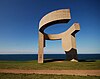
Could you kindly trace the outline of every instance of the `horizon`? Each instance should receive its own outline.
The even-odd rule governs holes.
[[[51,27],[48,27],[45,31],[46,33],[51,34],[55,34],[63,32],[69,28],[73,23],[78,22],[80,25],[80,30],[76,35],[76,39],[77,53],[80,54],[100,54],[100,44],[99,46],[100,38],[100,30],[99,32],[100,26],[100,21],[99,23],[100,17],[100,4],[99,6],[100,0],[66,0],[60,1],[62,0],[56,1],[52,0],[48,1],[44,0],[41,2],[41,0],[0,0],[0,40],[0,54],[38,54],[38,32],[39,22],[42,17],[46,14],[52,11],[61,9],[65,9],[70,8],[71,14],[71,19],[68,23],[51,25]],[[44,49],[44,54],[65,54],[63,49],[62,48],[61,44],[61,40],[56,40],[58,41],[46,41],[46,46]],[[51,28],[54,27],[54,29]]]
[[[3,53],[5,54],[0,54],[1,55],[38,55],[38,53],[32,53],[34,54],[30,53],[19,53],[21,54],[17,53],[12,53],[14,54],[10,53],[6,54],[8,53]],[[86,54],[90,55],[95,54],[100,54],[100,53],[77,53],[77,55],[81,54],[86,55]],[[53,55],[60,54],[58,55],[63,54],[64,56],[64,53],[46,53],[43,55],[48,55],[53,54],[51,55],[55,54]],[[65,53],[65,55],[66,55],[66,54]]]

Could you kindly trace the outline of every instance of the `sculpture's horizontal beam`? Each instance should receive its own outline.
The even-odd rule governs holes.
[[[59,40],[63,38],[64,36],[68,37],[68,35],[72,35],[79,31],[80,30],[80,26],[79,23],[74,23],[69,29],[64,32],[63,32],[59,34],[44,34],[46,40]]]

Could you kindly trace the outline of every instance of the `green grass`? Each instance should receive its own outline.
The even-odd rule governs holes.
[[[100,79],[100,76],[77,76],[63,75],[43,75],[39,74],[41,75],[37,74],[2,74],[4,73],[0,74],[0,79]]]
[[[38,64],[36,60],[32,61],[0,61],[0,69],[25,69],[32,70],[30,69],[39,70],[37,69],[41,70],[46,69],[54,70],[52,69],[59,70],[70,70],[70,69],[74,70],[78,69],[79,70],[83,70],[81,69],[86,70],[84,69],[90,70],[94,70],[92,69],[96,70],[100,69],[100,60],[99,60],[88,62],[83,61],[85,62],[72,62],[68,61],[60,62],[49,62],[41,64]]]

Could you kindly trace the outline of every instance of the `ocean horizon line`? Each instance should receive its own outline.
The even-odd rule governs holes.
[[[33,56],[34,54],[38,54],[38,53],[1,53],[0,55],[4,54],[5,55],[5,54],[8,54],[9,55],[9,54],[14,54],[15,55],[15,54],[20,54],[21,55],[21,54],[32,54]],[[100,53],[77,53],[77,54],[100,54]],[[45,54],[64,54],[64,53],[45,53]],[[66,53],[65,54],[66,54]]]

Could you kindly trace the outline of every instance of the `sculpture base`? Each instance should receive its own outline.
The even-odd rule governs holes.
[[[78,60],[72,59],[72,60],[69,61],[73,62],[78,62]]]

